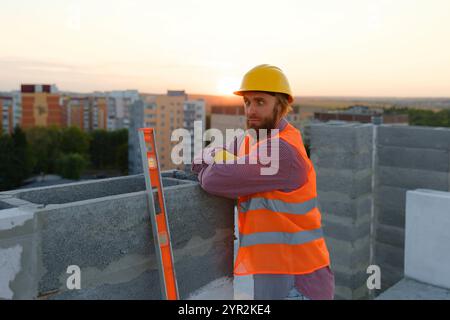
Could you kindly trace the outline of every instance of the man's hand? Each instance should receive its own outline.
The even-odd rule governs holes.
[[[233,154],[223,149],[219,149],[221,150],[215,150],[214,157],[214,162],[217,163],[221,164],[229,162],[233,163],[236,158],[237,160],[237,157]]]
[[[205,163],[205,164],[209,165],[214,163],[214,157],[216,152],[222,150],[224,150],[220,147],[205,147],[198,155],[194,157],[194,164],[201,164]]]

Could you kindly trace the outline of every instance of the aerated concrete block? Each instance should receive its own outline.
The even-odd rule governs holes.
[[[358,170],[360,171],[341,169],[334,169],[320,168],[320,167],[316,169],[316,180],[318,192],[321,191],[334,191],[343,193],[354,199],[360,196],[372,192],[372,169]]]
[[[378,144],[385,146],[393,146],[426,149],[433,149],[450,150],[450,129],[448,128],[417,126],[406,126],[382,125],[378,129]]]
[[[311,159],[314,165],[321,168],[332,168],[339,169],[360,170],[365,169],[371,167],[372,161],[372,153],[370,152],[357,153],[347,152],[337,152],[334,150],[327,149],[318,147],[320,148],[315,148],[311,154]]]
[[[394,285],[401,280],[404,276],[404,274],[403,269],[396,267],[394,267],[386,263],[377,263],[379,262],[375,263],[380,267],[381,275],[381,290],[375,290],[375,295],[377,296],[382,293],[386,290]]]
[[[403,270],[404,264],[404,249],[391,245],[385,244],[378,241],[375,245],[376,264],[383,265],[389,265],[390,267],[398,269],[399,271]]]
[[[338,241],[330,237],[326,239],[330,254],[332,269],[335,270],[344,270],[350,274],[355,274],[362,271],[366,272],[365,271],[370,264],[370,242],[368,238],[360,240],[358,245],[354,245],[350,243],[350,248],[344,249],[341,247],[336,247],[332,246]]]
[[[449,272],[450,260],[450,252],[449,248],[450,240],[450,192],[445,192],[423,189],[411,190],[407,192],[406,219],[405,231],[406,229],[405,252],[405,276],[426,283],[444,288],[450,289],[450,276]]]
[[[380,210],[396,210],[404,212],[405,208],[405,204],[406,196],[407,189],[405,188],[394,187],[381,185],[376,189],[375,204],[378,206]]]
[[[322,196],[318,195],[319,201],[319,207],[321,212],[323,216],[331,215],[341,217],[346,219],[350,219],[357,223],[362,219],[366,219],[367,215],[371,212],[373,197],[371,193],[368,193],[352,200],[336,199],[330,197]]]
[[[391,209],[393,210],[386,208],[377,211],[377,219],[379,224],[382,224],[390,226],[398,227],[402,229],[404,229],[405,223],[405,211],[401,210]]]
[[[334,273],[336,281],[335,280],[335,285],[338,286],[344,287],[353,290],[360,288],[362,284],[366,283],[368,278],[370,275],[366,273],[366,272],[362,270],[356,273],[353,273],[349,274],[345,272],[342,272],[338,270],[335,270]]]
[[[125,195],[105,197],[101,200],[87,200],[79,202],[75,205],[68,204],[38,211],[37,214],[41,240],[41,247],[43,274],[39,284],[39,293],[43,294],[56,290],[64,290],[65,284],[61,279],[70,265],[76,265],[83,269],[94,267],[99,275],[103,269],[113,273],[115,269],[124,268],[119,261],[127,255],[136,255],[136,259],[126,264],[138,263],[141,257],[154,255],[154,248],[148,245],[152,242],[149,217],[145,210],[146,204],[146,197],[142,193],[137,195]],[[81,283],[85,286],[92,286],[96,284]],[[117,268],[112,264],[117,261]]]
[[[360,238],[365,237],[370,233],[370,221],[358,224],[348,224],[332,222],[328,221],[325,218],[322,222],[324,231],[327,236],[337,239],[347,241],[355,241]]]
[[[380,224],[379,223],[377,230],[377,238],[376,238],[378,242],[386,244],[403,249],[405,244],[405,233],[404,228]]]
[[[408,189],[424,188],[424,187],[436,190],[447,191],[449,187],[449,181],[450,177],[448,172],[437,171],[433,171],[431,166],[428,170],[405,168],[384,166],[380,165],[377,167],[378,177],[378,181],[383,185],[403,188]]]
[[[378,154],[378,164],[384,166],[417,169],[428,170],[442,172],[448,172],[450,164],[450,154],[448,150],[426,149],[387,146],[379,145],[377,150]]]

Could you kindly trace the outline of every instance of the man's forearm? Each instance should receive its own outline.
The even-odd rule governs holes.
[[[300,187],[306,180],[306,175],[298,167],[296,163],[283,162],[280,169],[276,175],[261,175],[261,170],[263,166],[259,164],[248,164],[248,158],[246,164],[214,164],[206,166],[199,172],[199,180],[200,184],[204,190],[212,194],[233,199],[242,196],[253,194],[259,192],[263,192],[275,190],[290,191]],[[295,171],[295,175],[291,174]]]
[[[272,175],[265,175],[261,174],[262,169],[269,167],[259,163],[251,164],[249,160],[249,155],[244,156],[244,161],[239,161],[240,163],[221,163],[208,162],[194,168],[197,170],[200,184],[204,190],[212,194],[229,198],[235,198],[260,192],[279,190],[287,192],[295,189],[306,183],[307,168],[305,163],[297,156],[291,146],[286,141],[280,141],[279,145],[279,149],[277,153],[279,157],[279,166],[276,174]]]

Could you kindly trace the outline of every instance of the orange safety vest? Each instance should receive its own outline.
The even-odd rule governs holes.
[[[329,253],[327,249],[321,226],[321,214],[318,207],[316,187],[316,175],[313,165],[306,152],[300,132],[288,122],[286,127],[271,139],[278,138],[282,139],[298,150],[298,156],[302,157],[308,166],[307,182],[297,189],[290,192],[284,192],[277,190],[266,192],[260,192],[250,195],[238,197],[238,208],[239,248],[233,272],[237,275],[264,274],[307,274],[330,264]],[[249,146],[250,139],[247,135],[239,150],[238,156],[243,156],[257,148],[261,142]]]

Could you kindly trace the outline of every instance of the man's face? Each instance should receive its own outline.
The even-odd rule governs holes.
[[[277,125],[279,110],[276,97],[266,93],[262,92],[253,92],[244,92],[243,95],[245,110],[246,119],[247,125],[247,129],[274,129]]]

